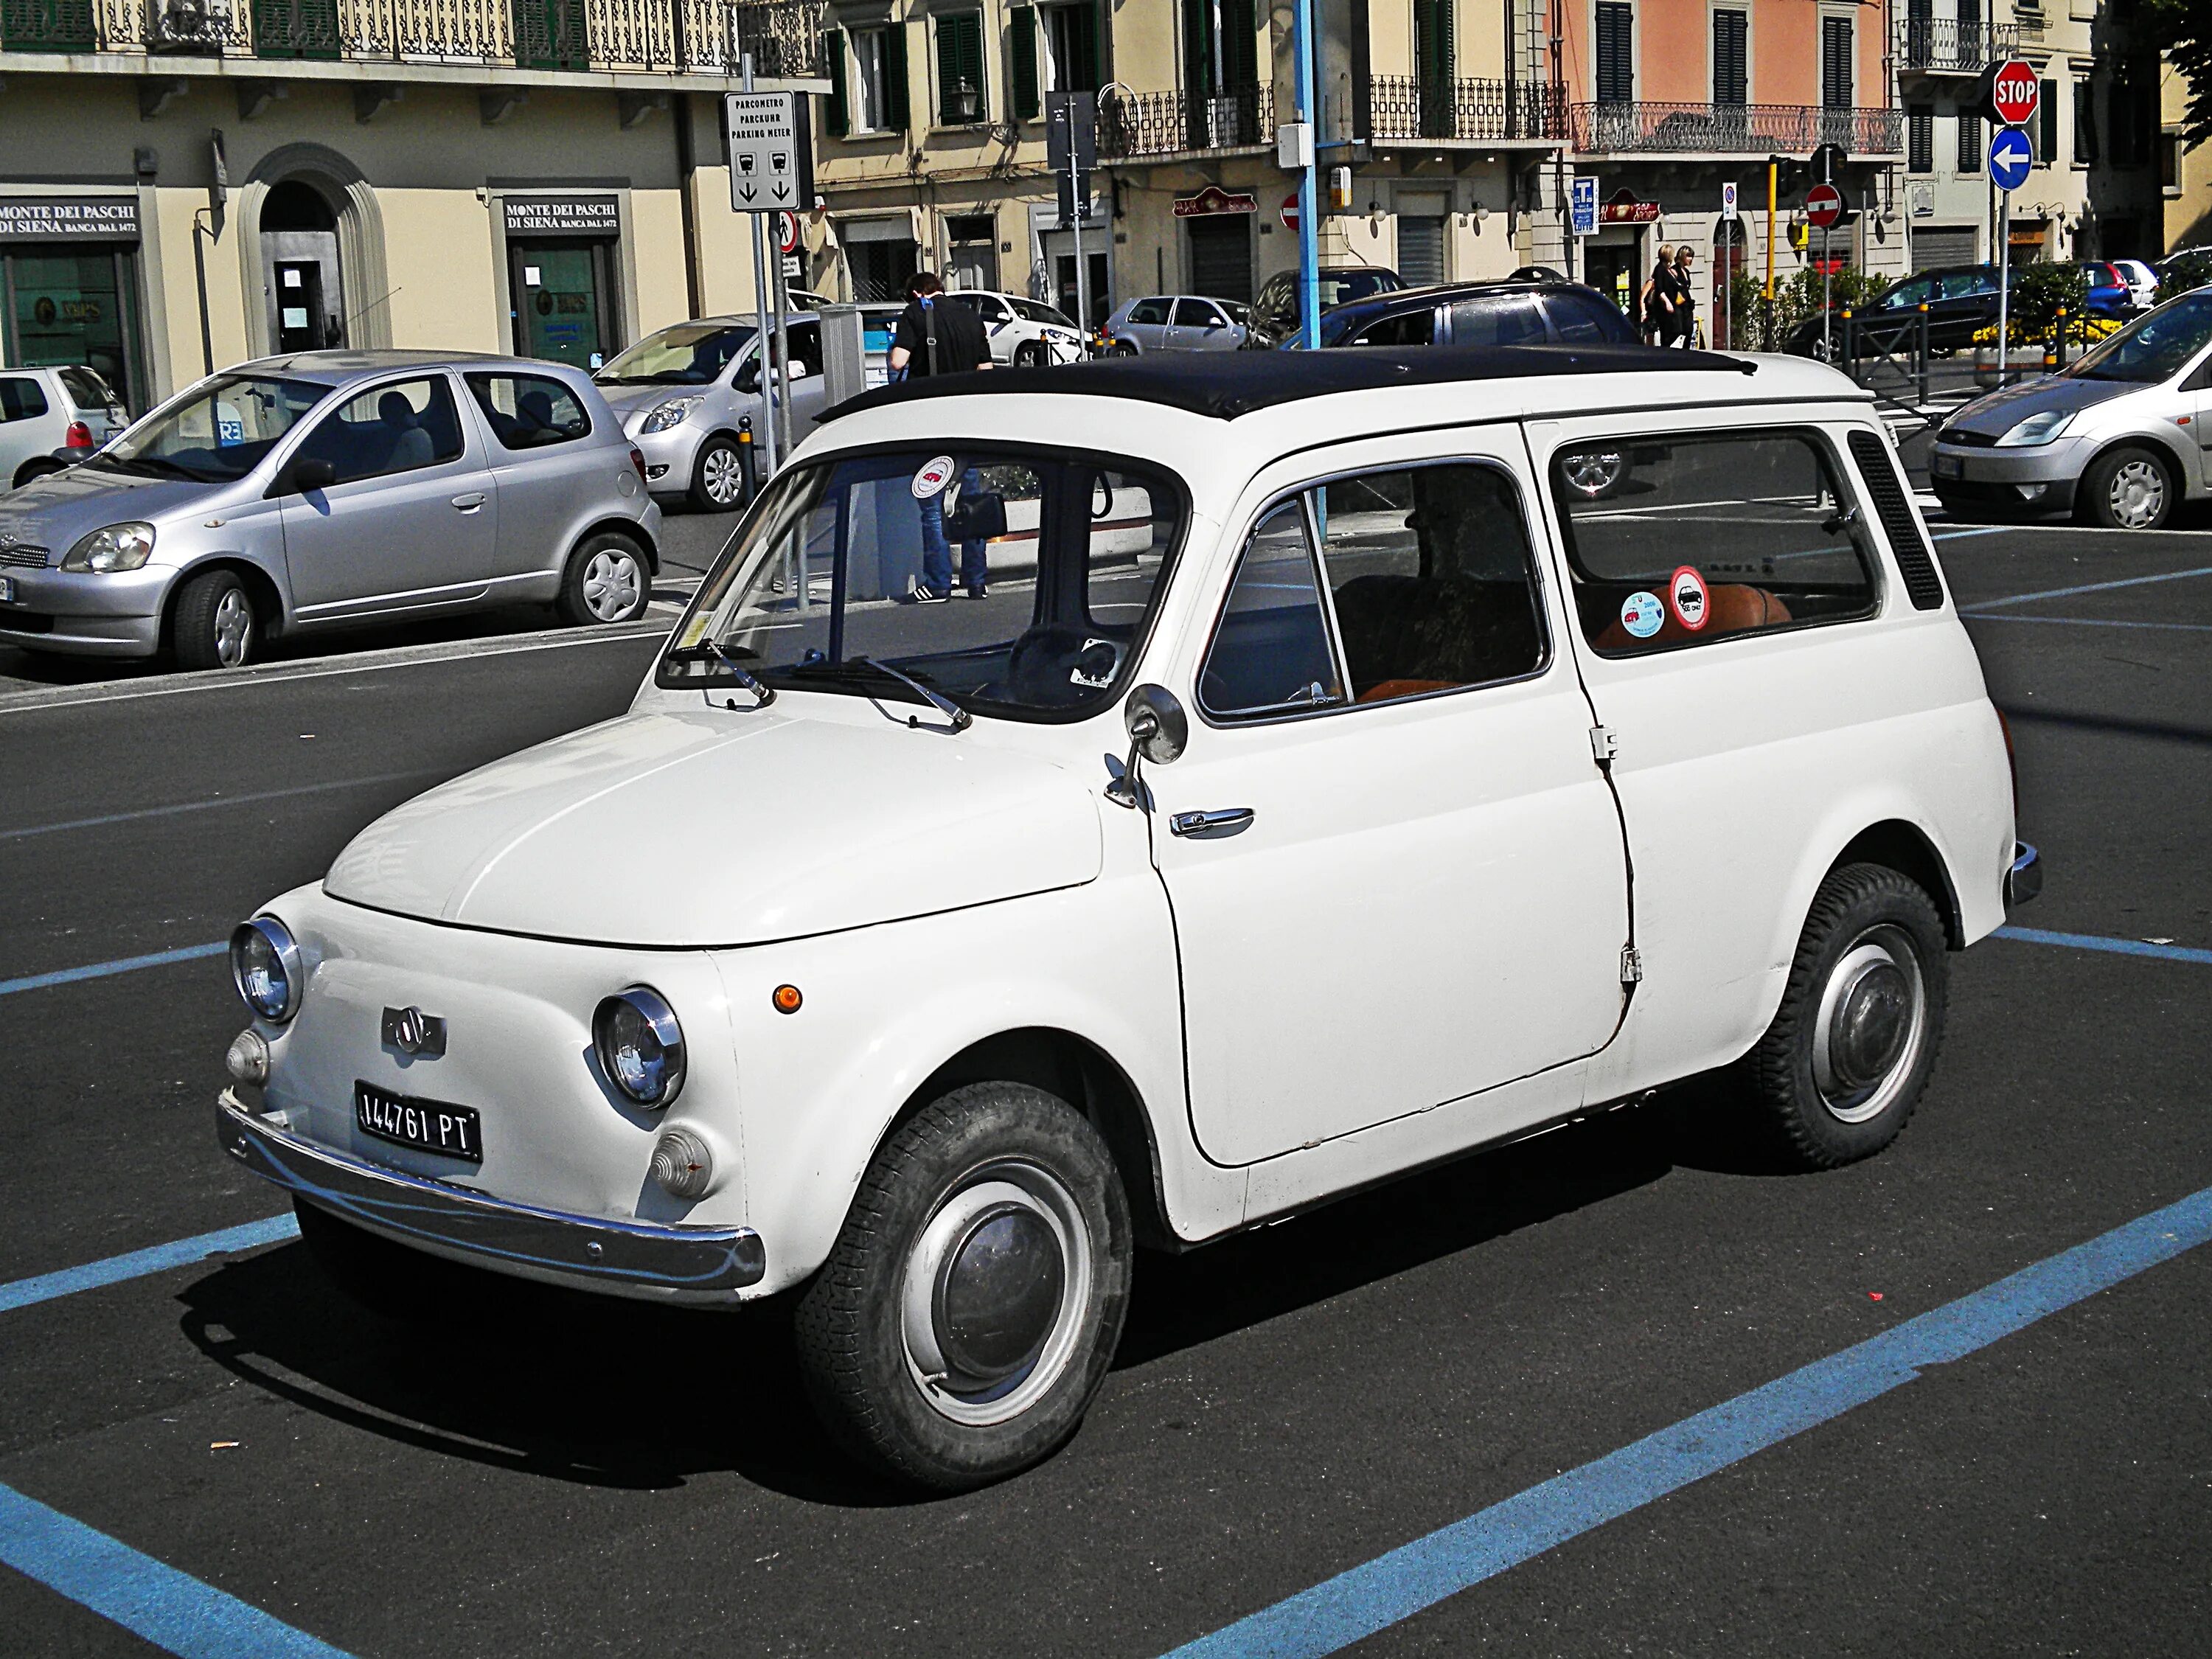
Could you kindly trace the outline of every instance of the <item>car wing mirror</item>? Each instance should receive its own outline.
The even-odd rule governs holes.
[[[1105,795],[1118,805],[1133,809],[1143,803],[1144,793],[1139,777],[1139,761],[1164,765],[1178,758],[1188,745],[1188,720],[1180,700],[1164,688],[1149,682],[1132,690],[1124,706],[1124,723],[1132,744],[1121,776],[1108,786]]]
[[[737,373],[732,383],[735,390],[749,393],[757,392],[759,385],[759,376],[757,368],[755,364],[749,363]]]
[[[296,458],[286,467],[268,493],[270,496],[314,492],[328,489],[337,482],[335,465],[326,459],[304,456]]]
[[[1224,319],[1219,315],[1215,315],[1208,319],[1205,325],[1206,329],[1209,331],[1218,330],[1226,325]]]

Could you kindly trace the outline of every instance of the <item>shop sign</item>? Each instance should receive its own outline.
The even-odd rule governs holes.
[[[131,197],[52,197],[0,198],[0,240],[136,240],[139,235],[137,198]]]
[[[509,236],[542,234],[612,234],[620,233],[619,198],[612,193],[568,193],[554,194],[509,195],[503,198],[506,232]]]
[[[1216,185],[1208,185],[1194,196],[1174,198],[1173,216],[1182,218],[1231,214],[1250,214],[1258,211],[1255,196],[1247,192],[1229,192]]]
[[[1661,216],[1661,208],[1657,203],[1640,200],[1629,189],[1622,188],[1601,206],[1599,222],[1605,224],[1637,224],[1656,222]]]

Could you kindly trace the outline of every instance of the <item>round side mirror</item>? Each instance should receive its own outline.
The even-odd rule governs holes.
[[[1125,703],[1125,726],[1136,751],[1150,763],[1164,765],[1178,758],[1187,746],[1189,723],[1183,708],[1175,695],[1156,684],[1144,684],[1133,690]]]

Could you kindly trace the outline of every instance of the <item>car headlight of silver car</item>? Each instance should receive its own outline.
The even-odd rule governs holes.
[[[636,986],[602,1000],[592,1019],[595,1049],[602,1070],[624,1095],[641,1104],[659,1109],[670,1103],[680,1091],[686,1073],[686,1049],[678,1018],[665,1000],[648,987]]]
[[[640,428],[641,434],[653,434],[667,430],[682,423],[703,400],[701,395],[670,398],[655,406],[647,416]]]
[[[155,528],[150,522],[131,521],[100,528],[80,538],[66,553],[60,568],[65,571],[104,574],[136,570],[146,565],[155,545]]]
[[[1997,439],[1996,447],[2036,447],[2050,443],[2060,435],[2072,417],[2073,411],[2047,410],[2029,416],[2017,423]]]
[[[272,1023],[283,1024],[297,1012],[305,977],[298,946],[286,926],[273,916],[263,915],[240,924],[231,935],[229,954],[234,981],[240,995],[254,1013]]]

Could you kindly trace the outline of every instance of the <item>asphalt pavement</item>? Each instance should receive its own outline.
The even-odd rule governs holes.
[[[1081,1435],[1044,1468],[980,1494],[920,1502],[850,1473],[807,1417],[771,1310],[686,1316],[484,1280],[465,1320],[426,1329],[368,1315],[322,1279],[266,1189],[216,1152],[210,1107],[239,1011],[219,955],[117,965],[210,946],[266,896],[314,875],[371,817],[441,778],[622,709],[649,663],[655,632],[362,641],[250,675],[0,688],[0,1649],[10,1654],[907,1654],[1290,1653],[1749,1654],[2193,1654],[2212,1626],[2212,1120],[2203,1095],[2212,1016],[2212,536],[1938,526],[1943,561],[2017,742],[2022,828],[2049,860],[2045,896],[1954,963],[1949,1038],[1919,1115],[1882,1158],[1827,1176],[1780,1175],[1744,1147],[1715,1088],[1698,1084],[1184,1256],[1144,1258],[1121,1355]],[[577,880],[652,879],[631,848],[611,844]]]

